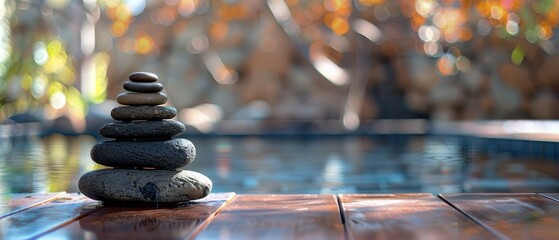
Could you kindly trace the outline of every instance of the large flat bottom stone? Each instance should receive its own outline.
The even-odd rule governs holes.
[[[208,195],[212,188],[212,184],[211,180],[201,173],[186,170],[180,171],[154,170],[114,169],[102,169],[85,173],[79,180],[79,188],[82,193],[90,198],[110,203],[160,203],[164,204],[184,202],[202,198]]]

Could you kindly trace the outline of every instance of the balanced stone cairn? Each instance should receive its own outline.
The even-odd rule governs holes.
[[[194,145],[187,139],[172,137],[185,132],[185,126],[180,122],[170,119],[176,116],[177,110],[171,106],[157,106],[167,102],[167,96],[162,91],[163,85],[157,82],[158,78],[155,74],[144,72],[134,72],[129,77],[130,81],[124,83],[123,88],[128,91],[117,95],[117,102],[124,105],[129,105],[113,108],[111,114],[112,118],[121,122],[109,123],[103,126],[99,131],[102,136],[117,139],[112,141],[106,141],[96,144],[91,151],[92,160],[102,165],[113,167],[115,169],[104,169],[87,172],[79,179],[79,188],[82,193],[90,198],[110,203],[137,203],[174,204],[191,200],[202,198],[208,195],[212,187],[212,181],[202,174],[193,171],[179,170],[193,161],[196,153]]]

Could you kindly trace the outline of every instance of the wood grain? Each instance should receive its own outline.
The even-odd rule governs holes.
[[[464,239],[486,239],[495,238],[492,234],[439,199],[429,194],[353,194],[349,195],[340,195],[340,201],[346,221],[346,228],[349,239],[451,239],[455,238]]]
[[[559,202],[559,193],[539,193],[542,195],[549,198],[554,200],[558,202]]]
[[[41,239],[183,239],[190,238],[206,226],[223,207],[234,198],[235,193],[220,193],[218,194],[211,194],[207,197],[199,200],[193,201],[183,205],[171,207],[129,207],[105,206],[101,209],[89,215],[41,237]]]
[[[515,194],[507,193],[505,194],[442,194],[441,197],[480,223],[499,232],[502,236],[514,239],[556,239],[559,235],[559,205],[558,203],[537,194]]]
[[[33,238],[76,219],[89,213],[99,206],[98,202],[92,200],[82,195],[74,194],[65,194],[60,197],[52,201],[48,202],[0,219],[0,239],[24,239]]]
[[[24,210],[53,200],[65,194],[65,192],[60,192],[56,193],[35,193],[15,194],[3,195],[0,199],[0,218],[3,218],[7,216]]]
[[[195,239],[344,239],[344,229],[335,195],[240,195],[210,223],[208,227],[198,235]]]

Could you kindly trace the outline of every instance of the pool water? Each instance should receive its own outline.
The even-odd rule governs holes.
[[[198,137],[190,138],[197,148],[197,159],[185,168],[203,173],[213,180],[213,192],[263,193],[386,193],[409,192],[449,193],[462,192],[557,192],[559,188],[559,150],[556,143],[542,143],[525,141],[495,140],[449,136],[411,135],[387,135],[383,136],[350,136],[232,137]],[[77,181],[84,172],[103,167],[90,160],[89,151],[94,144],[102,140],[89,136],[65,136],[56,134],[44,137],[32,137],[2,138],[0,142],[0,193],[47,192],[67,191],[78,192]]]

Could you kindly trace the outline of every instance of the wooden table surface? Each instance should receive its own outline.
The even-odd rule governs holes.
[[[329,194],[313,195],[237,195],[233,193],[213,193],[206,198],[176,206],[150,206],[131,207],[106,205],[74,193],[50,193],[46,194],[22,194],[3,196],[0,200],[0,239],[559,239],[559,193],[493,194],[443,194],[436,196],[422,193],[410,194],[351,194],[333,195]]]

